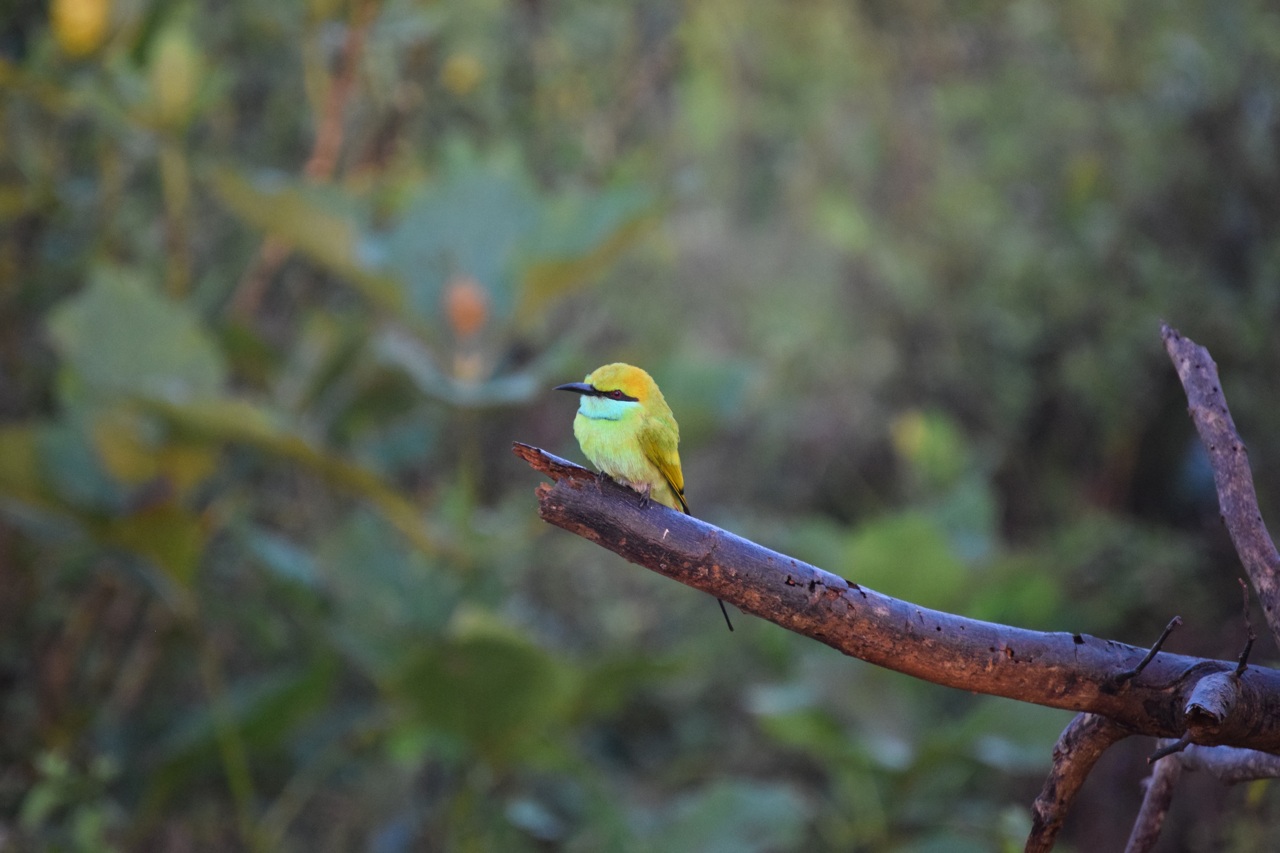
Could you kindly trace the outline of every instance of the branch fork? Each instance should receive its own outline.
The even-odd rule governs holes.
[[[1162,739],[1151,759],[1155,772],[1127,849],[1146,850],[1155,842],[1181,768],[1208,769],[1224,782],[1277,775],[1280,764],[1280,671],[1247,664],[1254,634],[1245,615],[1249,639],[1238,661],[1222,661],[1161,652],[1163,644],[1182,620],[1175,616],[1150,650],[1086,635],[1035,631],[964,618],[895,599],[681,513],[642,500],[636,493],[533,446],[515,443],[514,452],[554,482],[537,487],[540,517],[645,567],[859,659],[939,684],[1079,712],[1055,746],[1053,767],[1033,808],[1033,827],[1025,849],[1036,852],[1051,849],[1077,791],[1099,756],[1120,739],[1136,734]],[[1272,635],[1280,639],[1280,558],[1259,513],[1246,452],[1233,423],[1209,352],[1165,325],[1161,335],[1188,397],[1190,415],[1210,455],[1224,521],[1265,612]]]

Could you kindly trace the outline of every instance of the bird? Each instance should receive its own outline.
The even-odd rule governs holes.
[[[579,408],[574,420],[574,434],[584,454],[600,472],[640,493],[645,507],[652,501],[690,515],[684,492],[684,479],[678,452],[679,430],[676,420],[660,389],[649,373],[639,367],[619,362],[604,365],[589,373],[582,382],[563,384],[552,389],[580,394]],[[723,602],[717,598],[730,632],[733,628]]]

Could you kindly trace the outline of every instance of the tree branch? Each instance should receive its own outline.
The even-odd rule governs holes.
[[[1280,556],[1261,517],[1246,448],[1236,428],[1222,392],[1216,364],[1206,350],[1165,323],[1161,331],[1166,350],[1176,369],[1188,400],[1190,416],[1209,455],[1215,479],[1221,513],[1235,548],[1261,601],[1273,637],[1280,645]]]
[[[1153,848],[1157,841],[1170,805],[1174,788],[1181,775],[1183,767],[1177,757],[1171,756],[1155,762],[1150,777],[1145,781],[1146,789],[1143,801],[1126,846],[1126,853],[1145,853]]]
[[[1052,849],[1068,812],[1085,780],[1100,757],[1108,748],[1132,733],[1105,717],[1089,714],[1078,714],[1063,732],[1053,750],[1053,764],[1041,792],[1032,805],[1032,828],[1025,846],[1026,853],[1044,853]]]
[[[1280,777],[1280,755],[1227,746],[1205,747],[1190,745],[1176,757],[1186,770],[1200,770],[1208,773],[1226,785]]]
[[[1237,678],[1234,663],[1159,652],[1137,675],[1125,681],[1116,677],[1137,668],[1147,651],[1130,645],[1081,634],[1039,632],[960,617],[892,598],[655,503],[643,508],[639,494],[539,449],[516,443],[514,452],[556,482],[537,488],[540,517],[658,573],[705,592],[792,631],[812,637],[848,655],[938,684],[1052,707],[1103,715],[1137,734],[1176,739],[1191,731],[1194,743],[1242,746],[1267,751],[1280,751],[1280,672],[1252,665]]]
[[[555,482],[537,487],[540,517],[645,567],[859,659],[941,685],[1079,712],[1055,746],[1053,767],[1033,808],[1033,827],[1026,844],[1028,852],[1051,849],[1078,790],[1103,751],[1130,733],[1166,739],[1150,760],[1156,764],[1128,845],[1130,851],[1148,850],[1157,840],[1181,769],[1205,769],[1227,782],[1280,775],[1280,726],[1280,671],[1247,665],[1254,634],[1246,616],[1249,640],[1237,663],[1162,653],[1159,647],[1180,621],[1175,617],[1151,651],[1082,634],[1045,633],[964,618],[894,599],[655,503],[645,506],[635,492],[539,449],[516,442],[514,452]],[[1280,644],[1280,557],[1261,517],[1245,448],[1230,416],[1213,361],[1206,350],[1164,324],[1161,335],[1188,397],[1190,414],[1211,459],[1223,519],[1262,604],[1273,635]]]

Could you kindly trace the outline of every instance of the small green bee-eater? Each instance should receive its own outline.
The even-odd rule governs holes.
[[[583,382],[560,385],[554,389],[574,392],[582,396],[574,422],[574,433],[585,455],[599,471],[639,492],[647,502],[652,500],[689,515],[688,505],[684,495],[684,480],[678,452],[679,427],[655,380],[643,369],[624,363],[612,363],[598,368],[586,376]],[[723,603],[719,601],[727,626],[733,629]]]

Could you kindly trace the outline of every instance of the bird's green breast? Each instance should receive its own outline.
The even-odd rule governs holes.
[[[639,438],[642,420],[639,412],[615,420],[599,417],[590,417],[580,410],[574,421],[574,433],[583,451],[594,467],[616,480],[639,489],[648,487],[652,499],[666,506],[683,511],[679,498],[673,493],[662,473],[645,454]]]
[[[655,484],[661,480],[661,475],[649,461],[642,450],[638,437],[639,417],[621,417],[615,418],[593,417],[580,410],[574,421],[574,433],[584,453],[596,468],[614,478],[636,484]]]

